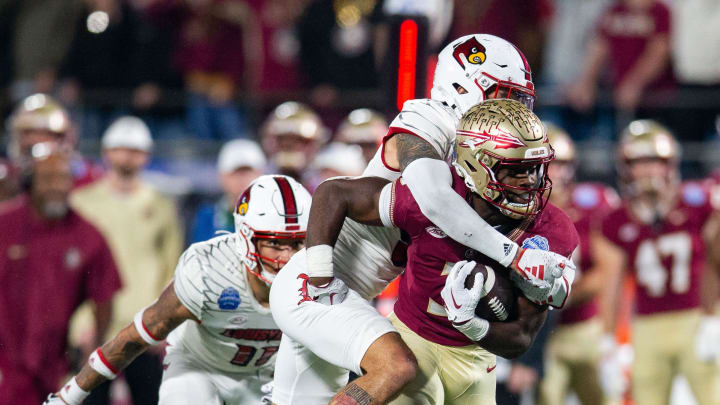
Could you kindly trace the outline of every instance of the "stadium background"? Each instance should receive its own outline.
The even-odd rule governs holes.
[[[119,115],[132,114],[143,118],[151,128],[155,144],[146,179],[176,200],[188,230],[198,204],[216,200],[221,193],[216,174],[217,153],[224,142],[238,137],[261,141],[261,126],[270,111],[284,100],[302,101],[315,108],[332,134],[346,114],[356,108],[374,108],[392,119],[403,99],[426,97],[435,53],[451,39],[472,32],[492,33],[514,42],[529,58],[537,92],[536,114],[567,129],[578,144],[579,158],[578,175],[581,180],[597,180],[615,186],[614,142],[620,129],[635,117],[656,118],[671,128],[683,146],[683,176],[701,179],[720,165],[717,113],[720,109],[720,6],[713,0],[660,0],[670,11],[669,47],[666,64],[675,73],[660,85],[646,85],[636,106],[618,108],[608,68],[604,68],[593,106],[583,111],[571,102],[587,47],[597,28],[602,11],[615,1],[533,0],[423,1],[321,0],[0,0],[0,113],[6,119],[18,101],[34,92],[54,94],[70,111],[79,135],[77,148],[87,158],[100,162],[100,139],[107,126]],[[205,121],[197,117],[209,104],[194,85],[197,74],[219,74],[227,84],[223,89],[224,110],[211,113]],[[228,131],[223,113],[236,117],[238,125]],[[619,55],[630,60],[635,55]],[[8,143],[8,130],[2,140]]]

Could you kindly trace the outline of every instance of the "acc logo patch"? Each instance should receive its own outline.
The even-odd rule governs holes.
[[[218,305],[221,310],[233,310],[237,309],[241,302],[240,296],[238,290],[232,287],[226,287],[222,292],[218,300]]]
[[[431,236],[432,236],[439,239],[445,238],[447,235],[439,228],[435,226],[430,226],[425,229]]]
[[[529,238],[525,239],[522,244],[522,248],[529,249],[537,249],[547,251],[549,251],[549,244],[548,240],[544,237],[540,235],[536,235]]]
[[[468,63],[479,65],[483,63],[486,59],[486,49],[474,36],[466,41],[456,46],[453,51],[453,56],[463,69],[465,71],[465,65],[460,55],[464,55]]]

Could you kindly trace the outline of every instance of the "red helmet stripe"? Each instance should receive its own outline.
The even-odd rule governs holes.
[[[280,190],[284,206],[285,215],[285,224],[293,224],[298,223],[297,210],[296,202],[293,190],[289,182],[286,178],[280,177],[273,177],[277,184]]]
[[[522,60],[524,65],[525,75],[525,80],[530,81],[531,81],[531,69],[528,61],[525,56],[520,50],[517,46],[513,45],[513,46],[516,50],[520,56]]]

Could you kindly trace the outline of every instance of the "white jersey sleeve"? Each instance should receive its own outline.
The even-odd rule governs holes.
[[[202,320],[203,293],[202,268],[196,253],[192,246],[182,254],[176,268],[174,282],[174,288],[176,295],[180,301],[198,320]]]
[[[456,128],[459,122],[452,110],[441,102],[430,99],[414,99],[405,102],[402,110],[390,124],[389,134],[398,133],[411,133],[425,140],[432,146],[442,159],[449,162],[452,157]]]

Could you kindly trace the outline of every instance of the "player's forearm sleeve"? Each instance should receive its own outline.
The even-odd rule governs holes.
[[[457,242],[474,249],[507,267],[511,264],[518,248],[517,244],[496,230],[486,222],[469,206],[465,200],[451,188],[452,178],[449,166],[444,161],[427,158],[420,158],[410,163],[403,172],[402,176],[423,214],[444,232]]]

